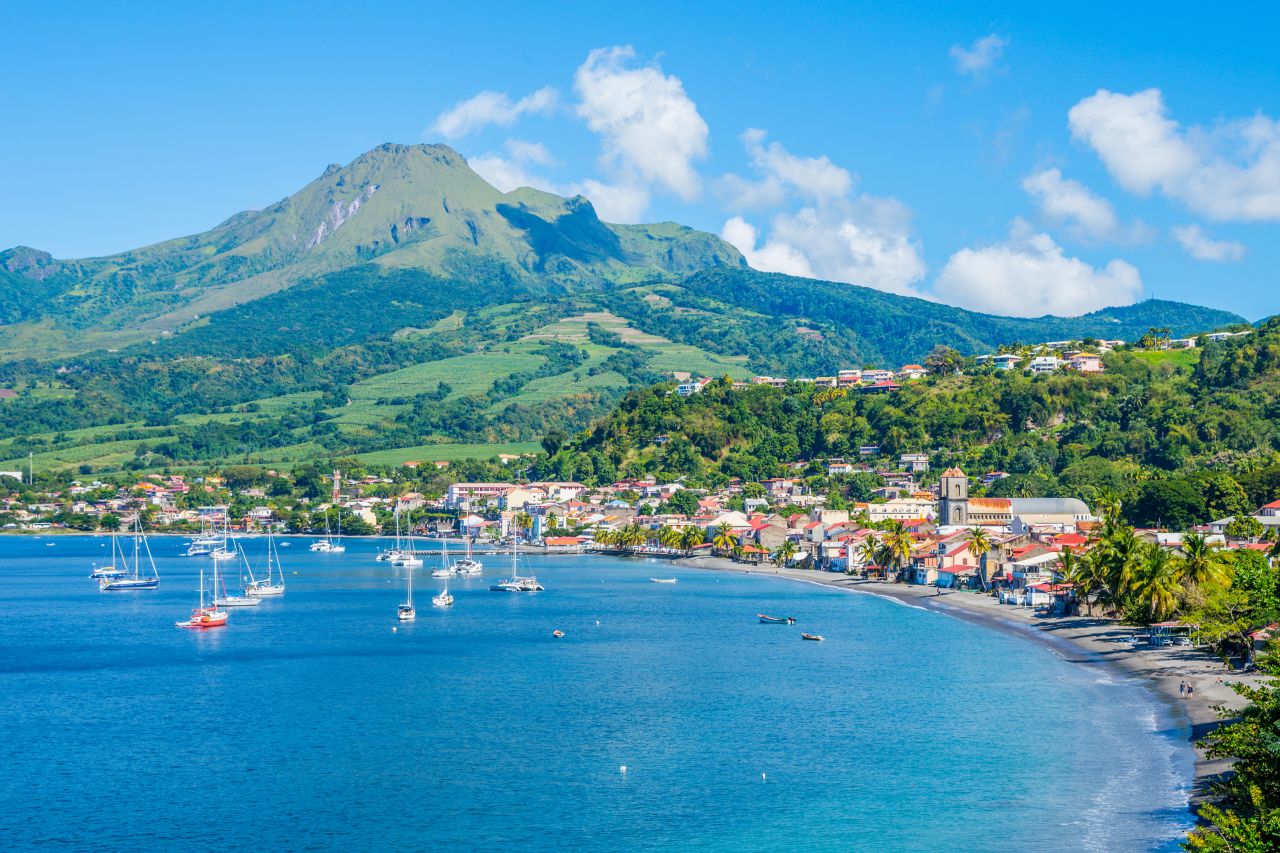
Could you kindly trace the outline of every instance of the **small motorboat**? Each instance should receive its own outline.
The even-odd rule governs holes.
[[[676,578],[656,578],[650,577],[649,579],[652,583],[661,584],[673,584],[677,583],[678,579]]]
[[[557,629],[553,631],[553,637],[559,638],[563,638],[566,634],[561,630]]]
[[[796,624],[796,620],[792,616],[784,617],[776,617],[763,614],[757,614],[760,623],[767,624],[783,624],[792,625]]]
[[[806,633],[802,633],[802,640],[822,642],[825,638],[821,635],[815,635]]]

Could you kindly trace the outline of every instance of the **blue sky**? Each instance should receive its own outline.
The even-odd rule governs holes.
[[[1280,312],[1280,122],[1280,65],[1274,60],[1280,17],[1263,6],[1185,7],[1074,3],[1050,10],[1024,4],[754,4],[436,4],[226,3],[172,11],[156,5],[0,2],[0,20],[8,34],[0,60],[0,246],[31,245],[70,258],[113,252],[208,228],[239,210],[264,206],[300,188],[331,162],[344,163],[381,142],[447,141],[494,182],[587,193],[605,218],[623,221],[675,220],[730,237],[758,267],[860,283],[1004,314],[1075,313],[1152,296],[1226,307],[1253,319]]]

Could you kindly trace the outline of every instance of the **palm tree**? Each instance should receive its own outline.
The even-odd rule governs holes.
[[[1064,583],[1072,584],[1086,605],[1088,615],[1092,617],[1092,594],[1097,587],[1099,580],[1094,562],[1088,554],[1077,557],[1070,547],[1065,547],[1059,559],[1058,573]]]
[[[680,531],[668,525],[663,525],[658,529],[657,538],[659,544],[666,548],[674,549],[680,546],[682,537]]]
[[[628,549],[637,547],[646,541],[646,537],[644,529],[639,524],[629,524],[620,531],[619,544]]]
[[[968,531],[969,538],[967,544],[967,551],[978,561],[985,584],[986,555],[992,550],[992,544],[988,533],[985,528],[975,526]]]
[[[1184,536],[1181,548],[1182,553],[1183,581],[1201,587],[1206,585],[1225,586],[1230,580],[1229,568],[1218,553],[1216,545],[1203,534],[1189,533]]]
[[[596,532],[594,538],[595,543],[606,546],[617,544],[617,532],[610,529],[603,529]]]
[[[531,515],[525,511],[520,511],[515,515],[514,522],[518,530],[525,532],[527,537],[527,533],[531,530],[533,522]]]
[[[1132,584],[1132,590],[1138,601],[1145,603],[1149,622],[1159,622],[1174,612],[1181,587],[1179,583],[1183,570],[1179,560],[1157,544],[1146,542],[1141,549],[1141,557]]]
[[[862,543],[859,550],[859,555],[863,562],[864,570],[865,575],[865,567],[869,565],[874,565],[878,562],[880,553],[878,540],[875,536],[869,535]]]
[[[693,549],[705,541],[705,531],[695,526],[688,526],[681,532],[679,545],[687,552],[692,552]]]
[[[900,574],[910,559],[912,547],[914,543],[910,535],[903,524],[894,518],[885,522],[881,540],[887,565],[893,565]]]
[[[775,555],[775,560],[780,562],[785,567],[789,567],[792,560],[799,550],[798,546],[788,538],[781,545]]]
[[[733,535],[728,527],[720,527],[712,540],[712,544],[714,549],[722,553],[727,553],[732,551],[738,541]]]

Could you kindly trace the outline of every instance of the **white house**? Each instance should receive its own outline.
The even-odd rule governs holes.
[[[1029,370],[1034,374],[1045,374],[1052,373],[1059,369],[1063,364],[1062,360],[1054,356],[1040,356],[1032,359],[1029,366]]]

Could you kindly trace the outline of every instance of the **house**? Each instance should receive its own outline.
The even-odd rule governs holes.
[[[1182,338],[1180,339],[1170,339],[1167,344],[1166,348],[1171,350],[1192,349],[1196,348],[1197,342],[1195,338]]]
[[[1044,374],[1053,373],[1062,366],[1063,361],[1055,356],[1039,356],[1032,359],[1028,369],[1034,374]]]
[[[498,500],[508,491],[514,488],[514,484],[490,482],[488,483],[475,482],[471,483],[456,483],[449,486],[446,493],[446,505],[457,506],[465,502],[480,500]]]
[[[905,453],[900,456],[899,462],[902,469],[914,474],[923,473],[929,471],[929,455],[924,453]]]
[[[936,512],[936,504],[931,501],[924,501],[908,498],[901,498],[882,503],[858,504],[857,509],[865,511],[872,522],[878,522],[890,519],[904,521],[914,519],[926,519]]]
[[[1273,518],[1280,518],[1280,499],[1262,506],[1258,512],[1258,516]]]
[[[759,385],[768,385],[772,387],[781,388],[785,387],[787,380],[784,378],[778,378],[766,376],[757,376],[752,378],[751,383]]]
[[[901,386],[897,383],[890,380],[881,380],[868,385],[862,386],[861,390],[865,392],[876,393],[886,393],[900,390]]]
[[[700,392],[711,380],[707,378],[701,378],[680,383],[676,389],[676,394],[683,397],[687,397]]]
[[[1022,362],[1022,357],[1011,353],[995,355],[991,360],[996,369],[1001,370],[1011,370],[1016,368]]]
[[[1067,361],[1067,366],[1071,369],[1081,373],[1099,373],[1103,372],[1103,366],[1100,355],[1082,352],[1074,355]]]
[[[499,501],[499,507],[507,509],[523,509],[531,504],[538,504],[546,501],[549,497],[544,490],[536,488],[516,486],[504,493]]]
[[[905,380],[912,380],[922,378],[928,373],[923,366],[918,364],[908,364],[902,366],[898,372],[898,377]]]
[[[851,463],[840,461],[832,461],[827,464],[827,476],[832,476],[847,475],[853,473],[854,467]]]
[[[855,385],[860,384],[862,380],[862,374],[860,370],[848,369],[843,370],[838,370],[836,378],[838,387],[849,387]]]
[[[891,381],[896,377],[893,371],[880,369],[870,369],[862,371],[860,380],[864,383],[870,383],[872,384]]]

